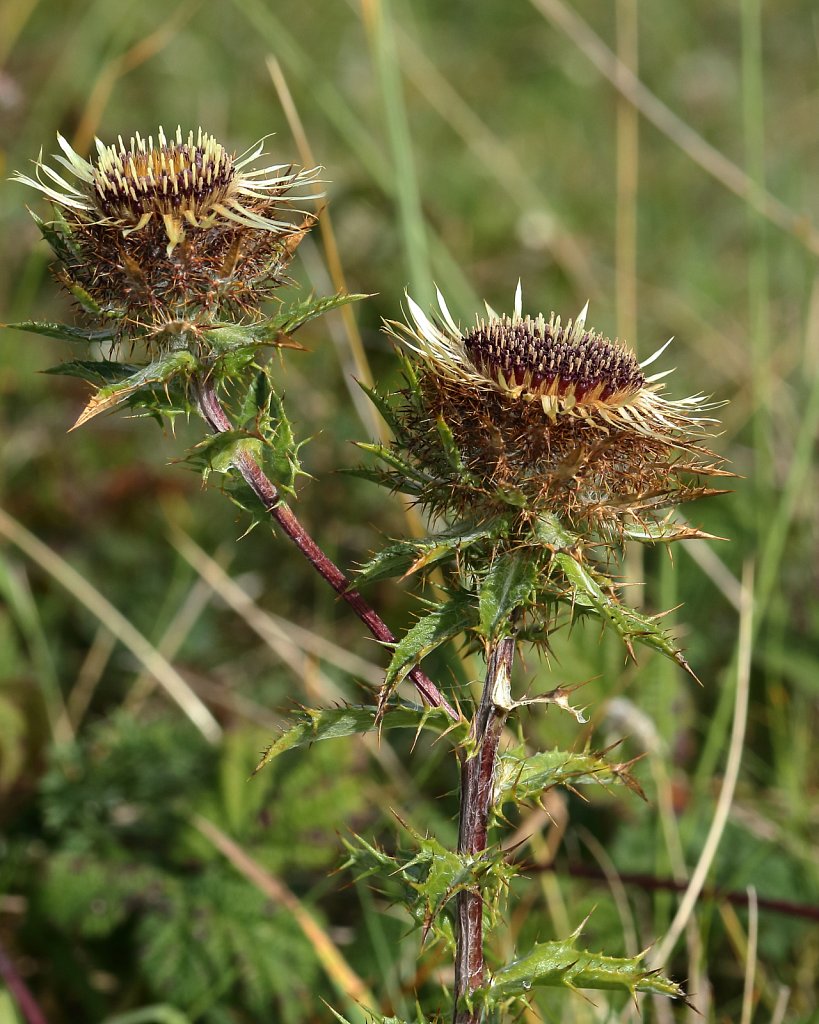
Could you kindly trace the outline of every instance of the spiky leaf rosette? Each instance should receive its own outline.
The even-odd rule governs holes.
[[[44,231],[59,260],[58,277],[87,311],[110,317],[120,337],[143,333],[146,328],[159,334],[170,321],[257,316],[260,305],[279,284],[299,242],[315,221],[294,208],[294,203],[307,198],[304,188],[315,181],[317,170],[294,170],[290,164],[254,166],[263,154],[263,140],[237,157],[201,129],[184,136],[180,127],[169,140],[160,127],[156,140],[136,135],[107,147],[98,139],[96,160],[87,162],[58,134],[62,154],[54,155],[60,172],[39,158],[34,177],[18,174],[15,179],[44,193],[55,205],[56,219]]]
[[[487,316],[464,330],[456,324],[439,292],[439,317],[431,320],[408,295],[410,321],[386,325],[389,332],[413,352],[412,372],[397,415],[396,453],[416,469],[409,490],[435,514],[488,520],[516,508],[525,519],[547,510],[575,532],[607,541],[620,540],[637,525],[649,530],[667,508],[711,492],[703,479],[722,473],[715,457],[702,445],[713,420],[701,415],[712,407],[702,394],[674,401],[663,396],[663,379],[670,371],[649,375],[644,372],[666,346],[641,363],[627,347],[585,327],[585,309],[574,322],[562,323],[560,317],[523,316],[520,285],[511,317],[487,309]],[[669,525],[662,539],[675,539]]]

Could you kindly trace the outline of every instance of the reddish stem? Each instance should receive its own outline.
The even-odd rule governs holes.
[[[382,619],[351,584],[346,576],[312,539],[288,505],[283,501],[277,488],[250,454],[241,451],[233,458],[233,464],[254,492],[270,515],[318,572],[354,611],[376,639],[387,644],[394,644],[397,640]],[[214,433],[226,433],[235,428],[222,407],[211,381],[197,380],[195,387],[197,402],[201,414]],[[416,667],[409,674],[421,697],[432,706],[443,708],[456,722],[460,717],[434,683],[420,668]]]
[[[476,857],[486,849],[488,825],[498,746],[511,703],[507,699],[499,703],[499,693],[508,691],[515,650],[515,638],[502,638],[492,649],[487,661],[487,669],[481,700],[472,727],[472,737],[477,747],[473,755],[463,759],[461,769],[461,797],[458,852]],[[485,970],[483,947],[483,898],[478,887],[460,892],[456,898],[457,922],[455,977],[455,1004],[453,1024],[479,1024],[480,1009],[470,1010],[463,998],[484,984]]]
[[[46,1018],[28,987],[17,971],[11,959],[6,953],[4,949],[0,948],[0,977],[5,984],[27,1024],[47,1024]]]

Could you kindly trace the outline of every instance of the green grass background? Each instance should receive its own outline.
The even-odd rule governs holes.
[[[539,746],[624,739],[625,756],[654,749],[637,770],[650,801],[603,790],[552,798],[529,854],[558,853],[557,870],[514,883],[509,919],[492,946],[496,964],[534,940],[565,936],[593,909],[583,941],[615,955],[642,949],[664,934],[679,897],[617,874],[686,879],[701,852],[723,779],[738,679],[748,678],[750,700],[741,772],[707,887],[819,907],[818,755],[819,631],[815,442],[819,420],[819,293],[816,276],[819,150],[819,22],[811,0],[663,3],[536,0],[508,4],[241,0],[123,5],[105,0],[6,0],[0,8],[0,170],[4,179],[53,146],[57,130],[86,152],[94,138],[199,124],[239,151],[267,132],[274,160],[300,159],[270,68],[275,60],[316,159],[322,166],[346,286],[374,295],[354,310],[367,365],[384,382],[396,372],[379,318],[399,316],[404,288],[426,302],[439,284],[456,316],[470,318],[483,301],[507,310],[520,277],[527,310],[573,314],[590,298],[589,324],[629,340],[644,357],[671,335],[672,394],[707,393],[730,400],[715,447],[739,473],[731,494],[686,510],[695,524],[730,540],[632,561],[633,597],[651,611],[675,607],[671,620],[704,687],[648,654],[626,667],[619,644],[589,628],[555,638],[554,659],[521,670],[520,689],[584,682],[593,722],[588,735],[552,711],[523,720],[525,736]],[[328,1021],[321,998],[363,1021],[340,961],[322,959],[281,899],[260,893],[194,824],[207,817],[317,917],[333,949],[390,1014],[412,1016],[416,989],[428,1016],[445,1006],[446,957],[418,958],[418,940],[389,899],[333,871],[349,828],[392,842],[391,811],[453,843],[455,774],[442,744],[338,742],[288,757],[249,785],[245,777],[289,705],[358,698],[357,679],[314,639],[325,638],[379,666],[384,656],[282,540],[259,528],[237,543],[245,525],[227,500],[172,462],[201,435],[197,422],[162,435],[153,423],[112,415],[67,435],[84,402],[81,385],[39,372],[69,356],[63,344],[5,330],[0,337],[2,528],[0,532],[0,942],[53,1024],[70,1021]],[[289,412],[308,447],[298,510],[319,541],[346,568],[407,527],[402,505],[335,471],[358,460],[352,445],[375,429],[350,379],[365,372],[348,325],[337,314],[302,333],[308,352],[286,354],[280,373]],[[708,1021],[817,1021],[819,937],[816,921],[762,906],[758,915],[706,893],[668,965]],[[48,255],[24,209],[37,196],[10,182],[0,186],[0,320],[71,318],[71,309],[47,273]],[[225,739],[210,747],[122,645],[99,594],[167,655],[220,720]],[[686,1008],[545,993],[532,1004],[531,1021],[689,1020]],[[263,642],[247,607],[233,608],[222,576],[209,584],[180,552],[182,534],[214,557],[261,611],[310,632]],[[333,287],[317,231],[293,271],[300,288],[327,294]],[[413,597],[390,585],[371,594],[395,628],[411,622]],[[640,114],[607,77],[612,53],[637,70]],[[65,589],[60,559],[80,573],[90,592]],[[7,990],[0,989],[0,1023],[22,1021]],[[454,654],[430,666],[444,679],[459,670]],[[610,882],[572,878],[576,865],[595,869]],[[742,649],[738,625],[743,601],[750,626]],[[21,525],[47,546],[32,550]]]

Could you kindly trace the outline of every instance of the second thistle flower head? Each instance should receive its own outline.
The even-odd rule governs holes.
[[[169,138],[160,126],[156,138],[135,133],[127,144],[121,136],[113,146],[96,141],[96,159],[86,161],[58,134],[61,153],[53,157],[58,169],[39,158],[35,177],[18,174],[15,179],[45,194],[58,210],[63,229],[70,237],[58,253],[69,285],[76,284],[103,309],[121,310],[125,325],[150,326],[199,310],[254,314],[263,298],[280,282],[282,272],[313,218],[293,222],[293,203],[317,196],[304,193],[315,181],[318,169],[295,170],[289,164],[257,165],[263,154],[264,139],[237,157],[203,129],[183,134],[180,126]]]
[[[429,317],[410,297],[407,323],[388,323],[387,330],[417,356],[417,398],[405,408],[406,432],[401,444],[429,482],[419,490],[419,499],[435,511],[486,516],[514,505],[531,514],[546,510],[560,516],[574,528],[617,537],[626,523],[643,522],[651,513],[705,493],[698,477],[720,474],[702,442],[712,421],[701,414],[710,407],[703,394],[677,400],[664,397],[662,380],[670,371],[650,375],[645,372],[666,346],[641,363],[626,346],[585,327],[586,309],[574,320],[563,323],[559,316],[523,316],[520,284],[511,315],[500,315],[490,308],[467,329],[457,325],[439,291],[437,316]],[[442,429],[450,433],[464,467],[460,473],[440,444]]]

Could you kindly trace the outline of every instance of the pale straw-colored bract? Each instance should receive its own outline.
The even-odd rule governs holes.
[[[153,135],[145,139],[136,132],[127,145],[121,136],[116,144],[108,146],[96,139],[97,157],[93,163],[77,154],[62,135],[56,136],[62,153],[53,155],[62,170],[61,174],[40,157],[36,162],[36,178],[17,173],[13,178],[40,191],[55,203],[87,222],[120,227],[125,235],[140,231],[158,218],[163,223],[170,253],[185,238],[186,229],[206,229],[223,222],[258,230],[279,232],[291,229],[290,223],[273,215],[276,205],[319,198],[320,192],[303,193],[303,188],[316,184],[319,168],[296,170],[286,163],[252,167],[263,154],[266,136],[240,156],[232,156],[213,136],[199,129],[184,136],[180,126],[169,140],[160,126],[155,145]]]
[[[623,343],[612,341],[585,327],[588,303],[576,318],[562,325],[560,316],[524,316],[522,310],[522,287],[518,283],[512,316],[498,314],[487,304],[485,317],[476,317],[475,326],[464,330],[454,319],[441,292],[437,291],[438,311],[430,318],[406,292],[409,313],[405,322],[387,321],[386,331],[419,356],[433,374],[467,389],[499,391],[513,401],[540,402],[548,422],[564,416],[581,417],[597,424],[634,431],[642,435],[673,443],[683,435],[702,435],[715,420],[699,414],[723,403],[711,403],[703,393],[673,401],[662,396],[663,380],[672,369],[648,376],[642,372],[663,354],[671,339],[641,363]]]

